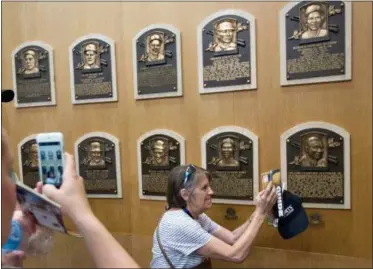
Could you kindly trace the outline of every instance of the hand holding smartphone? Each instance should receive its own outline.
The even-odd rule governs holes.
[[[64,151],[63,134],[58,132],[54,132],[52,133],[41,133],[37,135],[36,139],[38,147],[39,170],[40,180],[43,184],[51,184],[58,188],[62,185],[64,165]]]
[[[278,227],[278,221],[279,221],[278,217],[283,215],[282,191],[281,176],[280,169],[274,169],[276,170],[271,170],[262,174],[262,183],[263,189],[267,188],[268,185],[271,181],[276,189],[277,201],[273,208],[272,213],[267,216],[267,220],[268,224],[273,226],[274,227]]]

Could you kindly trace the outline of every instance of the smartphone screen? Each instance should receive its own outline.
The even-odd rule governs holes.
[[[63,166],[63,151],[61,143],[58,141],[52,141],[44,142],[40,141],[38,144],[39,148],[41,170],[42,180],[43,184],[52,184],[58,188],[62,185]]]

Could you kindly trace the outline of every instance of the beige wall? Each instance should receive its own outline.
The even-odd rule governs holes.
[[[322,226],[311,227],[303,234],[289,241],[282,240],[276,231],[264,225],[256,242],[257,246],[334,254],[368,258],[372,258],[372,165],[372,61],[372,9],[370,3],[353,3],[352,52],[352,81],[347,82],[285,87],[279,86],[279,52],[278,13],[286,2],[208,3],[197,2],[167,3],[59,3],[16,3],[4,2],[3,6],[2,49],[2,88],[12,88],[11,51],[24,41],[41,40],[54,47],[56,92],[57,106],[17,109],[11,103],[3,106],[3,124],[11,135],[12,150],[16,152],[16,144],[26,136],[40,132],[59,130],[64,133],[66,149],[71,153],[76,139],[87,132],[100,131],[110,133],[121,140],[121,148],[123,199],[114,200],[96,199],[90,200],[96,214],[112,232],[144,236],[151,236],[164,207],[164,202],[140,201],[138,196],[136,140],[142,134],[156,128],[167,128],[184,136],[186,140],[186,162],[200,164],[200,139],[207,131],[222,125],[236,125],[249,129],[259,137],[259,172],[280,167],[280,150],[279,137],[286,130],[297,124],[309,121],[323,121],[338,125],[351,133],[351,210],[306,210],[310,213],[320,212],[325,222]],[[225,8],[241,9],[252,14],[256,18],[257,32],[257,77],[258,87],[257,91],[199,95],[197,87],[197,66],[196,27],[206,16]],[[152,23],[165,23],[174,25],[181,31],[183,84],[184,94],[182,98],[159,99],[134,101],[132,82],[132,39],[138,31]],[[119,101],[115,103],[80,105],[71,105],[69,81],[68,47],[77,38],[88,33],[101,33],[116,41],[117,80]],[[244,222],[253,210],[253,206],[234,206],[239,216],[238,220],[226,221],[224,217],[227,206],[215,204],[208,214],[219,223],[229,228],[233,228]]]

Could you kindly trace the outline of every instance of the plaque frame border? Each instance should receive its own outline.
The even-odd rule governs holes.
[[[321,83],[341,81],[348,81],[352,80],[351,64],[352,60],[352,7],[351,2],[346,1],[342,1],[345,6],[345,48],[345,74],[341,75],[337,75],[311,78],[288,80],[285,78],[287,77],[286,66],[286,13],[292,8],[305,1],[299,1],[295,2],[289,2],[280,10],[279,15],[279,23],[280,45],[280,86],[297,85],[316,83]]]
[[[202,22],[197,26],[197,38],[198,72],[198,88],[200,94],[205,94],[223,92],[240,91],[249,90],[253,90],[257,89],[257,81],[256,58],[256,21],[255,17],[251,14],[245,11],[237,9],[225,9],[214,13],[204,18]],[[251,84],[245,84],[230,86],[209,87],[207,88],[204,87],[203,74],[203,45],[202,30],[206,24],[215,19],[219,17],[226,15],[234,15],[242,17],[249,21],[250,25],[250,60],[251,80]]]
[[[133,37],[132,42],[132,54],[133,76],[133,84],[134,96],[135,100],[152,99],[156,98],[179,97],[183,96],[183,87],[182,72],[181,67],[182,69],[181,46],[181,33],[179,29],[174,26],[170,24],[152,24],[142,29]],[[176,37],[176,47],[177,59],[176,57],[177,62],[176,66],[177,70],[177,91],[175,92],[158,93],[142,95],[138,95],[138,83],[137,78],[138,80],[137,67],[138,62],[137,59],[137,39],[146,32],[155,28],[160,28],[165,29],[174,33]]]
[[[117,161],[116,164],[116,171],[117,179],[116,177],[117,189],[117,194],[87,194],[86,196],[89,198],[105,198],[118,199],[123,198],[122,191],[122,186],[121,169],[122,163],[121,165],[120,150],[120,143],[119,139],[112,135],[108,133],[102,132],[90,132],[81,136],[75,141],[74,146],[74,150],[76,161],[76,170],[78,174],[79,175],[80,175],[79,166],[79,158],[78,145],[83,141],[88,138],[95,137],[101,137],[109,140],[115,144],[115,156]]]
[[[180,148],[180,165],[185,165],[185,138],[183,137],[179,134],[171,130],[167,129],[154,129],[140,136],[137,140],[137,158],[138,180],[138,192],[140,200],[155,200],[166,201],[166,196],[164,196],[144,195],[142,192],[142,165],[141,147],[141,143],[146,139],[151,136],[156,135],[165,135],[171,137],[179,142]]]
[[[286,154],[286,140],[294,134],[307,129],[312,128],[322,128],[327,130],[332,131],[343,137],[344,143],[344,150],[343,148],[344,158],[344,204],[314,203],[303,203],[304,208],[338,209],[351,209],[351,204],[350,165],[350,134],[343,128],[333,124],[325,122],[317,121],[310,121],[312,122],[307,122],[296,125],[282,133],[280,140],[281,150],[280,148],[281,171],[281,180],[287,190],[287,164],[288,162]]]
[[[19,178],[22,183],[24,182],[23,179],[22,159],[21,149],[22,145],[31,140],[36,139],[37,134],[33,134],[28,136],[23,138],[23,139],[18,142],[17,147],[18,153],[17,151],[18,159],[18,164],[19,174]],[[39,176],[40,178],[40,175]]]
[[[50,106],[56,106],[56,99],[55,84],[54,63],[54,59],[53,48],[48,44],[42,41],[28,41],[21,44],[15,48],[12,52],[12,69],[13,83],[15,106],[17,108],[33,107]],[[38,46],[48,51],[49,71],[50,78],[50,82],[51,100],[43,102],[36,102],[25,104],[21,104],[18,102],[17,91],[17,85],[16,81],[17,75],[16,73],[15,54],[19,52],[19,51],[28,46]]]
[[[218,134],[225,132],[235,132],[243,135],[247,137],[253,141],[253,148],[252,146],[253,152],[253,201],[241,200],[226,199],[216,198],[212,199],[213,203],[222,204],[226,204],[249,205],[254,205],[255,198],[259,191],[259,148],[258,144],[259,140],[258,136],[249,130],[245,128],[237,126],[221,126],[207,132],[201,139],[201,158],[202,168],[207,169],[206,156],[206,142],[212,137]]]
[[[110,102],[117,102],[118,100],[117,88],[116,67],[116,60],[115,41],[107,36],[101,34],[95,33],[79,36],[73,43],[71,43],[68,49],[69,57],[69,62],[70,84],[70,88],[72,105],[73,104],[99,103]],[[112,97],[106,98],[101,98],[82,100],[75,100],[74,68],[73,57],[73,53],[72,49],[78,44],[87,39],[99,39],[104,41],[110,45],[111,67],[111,71],[112,93],[113,91]]]

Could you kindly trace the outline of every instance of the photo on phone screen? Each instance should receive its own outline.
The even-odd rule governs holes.
[[[63,165],[63,148],[60,141],[38,141],[39,150],[39,154],[42,180],[43,184],[52,184],[58,188],[62,185]]]

